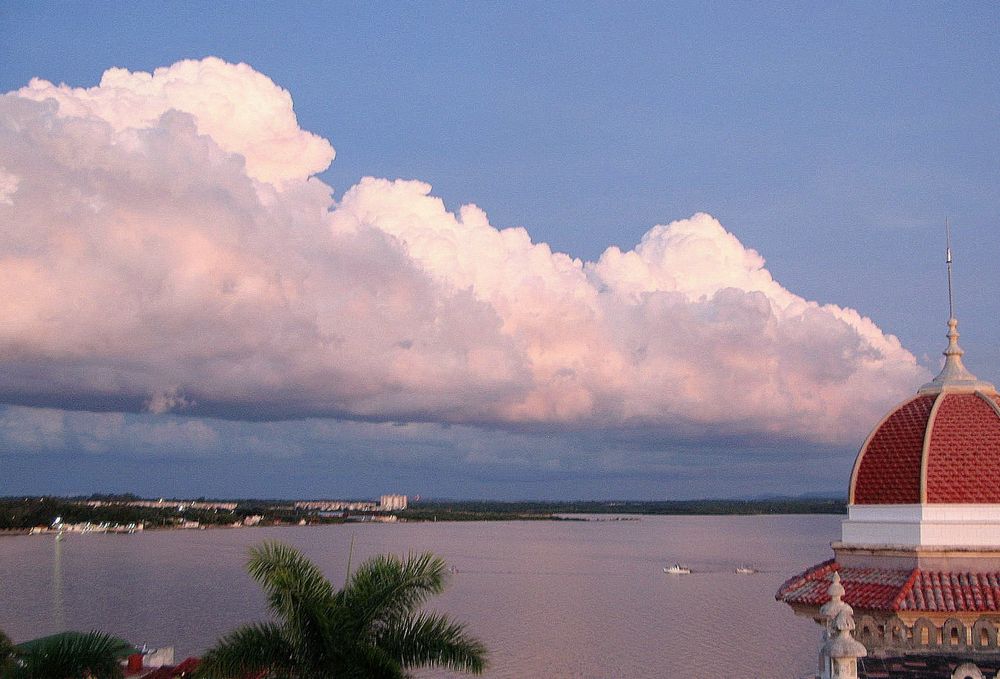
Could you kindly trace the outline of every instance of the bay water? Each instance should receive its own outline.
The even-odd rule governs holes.
[[[604,678],[752,679],[801,677],[814,668],[821,628],[773,600],[780,582],[810,565],[831,557],[829,542],[839,534],[840,516],[813,516],[683,516],[595,517],[588,521],[350,524],[332,526],[159,531],[128,535],[26,536],[0,538],[0,627],[17,642],[66,629],[107,631],[138,644],[175,647],[178,659],[200,653],[233,627],[268,617],[263,595],[244,570],[247,547],[264,540],[280,540],[301,549],[338,587],[344,583],[351,539],[355,539],[354,565],[375,554],[433,551],[455,568],[445,592],[426,605],[462,621],[491,648],[488,678]],[[690,575],[665,575],[662,567],[678,561],[693,568]],[[751,576],[733,573],[743,563],[759,570]],[[431,670],[420,677],[451,676]]]

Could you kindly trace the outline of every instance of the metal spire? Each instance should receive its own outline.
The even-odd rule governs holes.
[[[996,389],[991,383],[980,380],[965,368],[962,359],[964,352],[958,345],[959,334],[957,330],[958,323],[954,313],[952,277],[952,254],[950,240],[950,223],[946,218],[946,259],[948,286],[949,316],[947,337],[949,341],[948,346],[943,353],[946,358],[944,366],[938,375],[930,382],[922,386],[918,393],[937,393],[947,389],[966,391],[981,391],[995,393]]]
[[[950,226],[949,219],[946,217],[946,258],[948,289],[949,313],[949,320],[955,318],[953,300],[952,273],[952,253],[950,241]]]

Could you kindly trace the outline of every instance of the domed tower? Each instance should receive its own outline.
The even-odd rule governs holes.
[[[858,612],[858,639],[878,656],[910,652],[997,653],[997,624],[1000,620],[1000,396],[992,384],[978,379],[963,366],[956,319],[950,318],[945,366],[936,378],[919,389],[916,395],[895,406],[875,427],[861,446],[850,478],[847,520],[843,521],[841,539],[832,543],[835,558],[813,567],[783,583],[775,598],[791,605],[796,612],[820,620],[819,608],[826,600],[832,574],[838,571],[845,590],[844,600]]]
[[[985,558],[999,564],[990,547],[1000,548],[1000,397],[992,384],[977,379],[962,365],[956,319],[950,319],[945,367],[935,379],[921,388],[916,395],[891,410],[864,441],[855,463],[849,486],[848,520],[843,523],[842,541],[833,545],[839,561],[856,565],[885,565],[885,547],[894,546],[899,564],[926,567],[957,566],[953,547],[967,553],[961,559],[971,567]],[[947,554],[947,565],[940,559]]]

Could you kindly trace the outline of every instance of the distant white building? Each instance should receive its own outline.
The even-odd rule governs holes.
[[[389,494],[380,496],[379,505],[379,509],[383,511],[388,511],[405,510],[408,506],[408,496],[404,495]]]
[[[296,509],[303,509],[313,511],[359,511],[366,512],[375,511],[376,507],[375,502],[364,502],[341,500],[314,500],[312,501],[298,501],[293,504]]]

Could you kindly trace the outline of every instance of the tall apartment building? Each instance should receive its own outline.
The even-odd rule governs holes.
[[[407,509],[408,503],[408,496],[404,495],[389,494],[380,496],[379,505],[379,509],[383,511],[390,511],[403,510]]]

